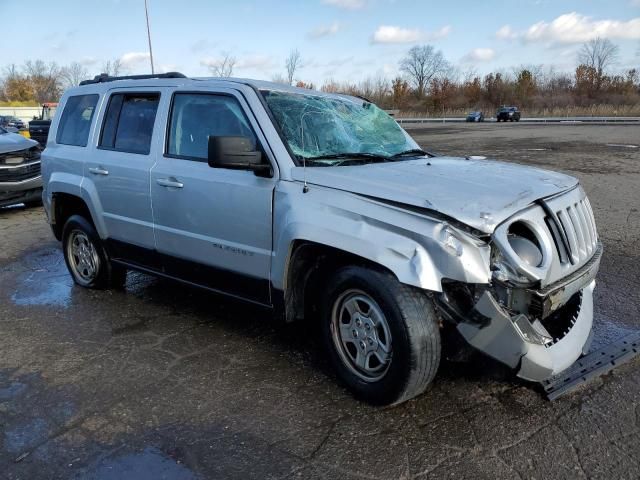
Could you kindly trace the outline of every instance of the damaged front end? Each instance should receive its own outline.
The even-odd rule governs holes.
[[[500,225],[492,236],[491,284],[467,284],[455,281],[443,281],[443,291],[440,297],[440,309],[446,318],[456,325],[457,330],[470,345],[514,369],[521,378],[533,381],[543,381],[567,369],[589,348],[592,335],[593,309],[592,297],[602,252],[589,202],[582,189],[578,187],[568,192],[539,202]]]

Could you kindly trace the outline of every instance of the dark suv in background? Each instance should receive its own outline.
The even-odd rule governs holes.
[[[9,128],[14,128],[18,130],[22,130],[22,129],[26,128],[26,124],[21,120],[15,117],[11,116],[0,116],[0,127]]]
[[[512,106],[504,106],[497,110],[496,116],[497,122],[504,121],[512,121],[510,122],[516,121],[516,122],[520,121],[521,115],[520,111],[519,111],[518,107]]]

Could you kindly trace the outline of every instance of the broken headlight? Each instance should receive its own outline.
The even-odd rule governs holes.
[[[510,283],[512,284],[526,286],[532,283],[528,277],[519,273],[516,268],[510,265],[508,261],[504,258],[500,252],[496,249],[492,257],[493,259],[491,267],[493,278],[502,283]]]
[[[503,283],[508,283],[519,286],[528,286],[537,280],[537,272],[544,268],[545,256],[540,232],[529,222],[517,221],[505,227],[501,227],[499,236],[496,236],[496,247],[492,253],[492,269],[494,278]]]

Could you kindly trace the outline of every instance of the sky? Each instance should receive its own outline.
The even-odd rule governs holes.
[[[320,85],[328,80],[357,82],[369,77],[385,76],[391,79],[398,74],[398,62],[413,45],[434,45],[462,72],[510,71],[518,65],[544,65],[571,72],[576,67],[576,53],[582,43],[598,36],[611,39],[620,49],[617,71],[640,67],[640,0],[452,0],[448,1],[412,0],[148,0],[154,61],[158,71],[179,71],[189,76],[209,76],[211,66],[227,52],[237,59],[233,76],[268,79],[285,74],[284,60],[292,49],[298,48],[304,64],[295,78]],[[35,58],[64,65],[77,61],[85,65],[91,75],[99,73],[105,61],[120,58],[131,74],[150,72],[144,5],[144,0],[0,0],[0,20],[4,40],[0,55],[0,67]]]

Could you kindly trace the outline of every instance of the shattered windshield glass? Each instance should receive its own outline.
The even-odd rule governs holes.
[[[348,162],[361,162],[397,160],[404,158],[403,154],[424,155],[415,141],[385,112],[370,102],[356,98],[328,96],[264,90],[263,94],[290,148],[298,158],[319,165],[340,165]]]

